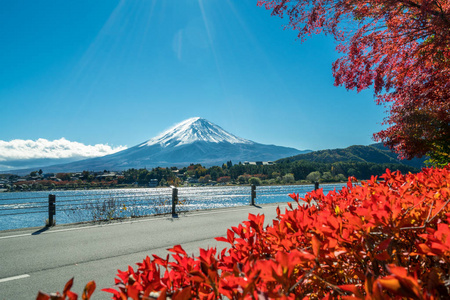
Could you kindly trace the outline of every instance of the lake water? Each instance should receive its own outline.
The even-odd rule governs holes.
[[[57,224],[63,224],[122,217],[134,217],[154,214],[171,213],[172,188],[138,188],[136,189],[83,190],[59,191],[51,191],[56,197],[56,214],[54,218]],[[48,191],[28,192],[0,193],[0,230],[4,230],[31,227],[44,226],[48,216]],[[178,188],[179,205],[177,205],[177,212],[185,211],[249,205],[250,201],[250,186],[228,186],[216,187],[182,187]],[[289,193],[299,193],[301,197],[313,189],[313,185],[293,185],[291,186],[261,186],[256,189],[257,196],[255,200],[255,204],[286,202],[290,201]],[[325,194],[329,191],[341,188],[344,184],[324,184],[320,186]]]

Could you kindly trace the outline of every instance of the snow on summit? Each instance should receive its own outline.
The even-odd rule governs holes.
[[[247,144],[253,144],[253,142],[242,138],[240,138],[227,132],[217,125],[212,123],[205,119],[198,117],[185,120],[143,144],[140,146],[150,146],[158,144],[164,147],[175,147],[199,141],[217,143],[227,143],[236,144],[240,143]]]

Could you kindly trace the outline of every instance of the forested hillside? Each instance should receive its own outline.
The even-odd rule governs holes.
[[[420,168],[424,166],[424,159],[399,160],[397,154],[391,151],[380,143],[367,146],[355,145],[342,149],[334,149],[322,150],[294,156],[278,160],[277,163],[286,163],[303,160],[311,162],[329,163],[344,162],[357,162],[383,164],[398,164],[411,166],[416,168]]]

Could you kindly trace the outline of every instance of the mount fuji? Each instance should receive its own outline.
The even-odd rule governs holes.
[[[248,161],[272,161],[283,158],[309,152],[309,150],[301,151],[293,148],[261,144],[238,137],[226,131],[217,125],[205,119],[196,117],[184,121],[165,131],[159,135],[147,141],[133,147],[109,155],[63,164],[45,167],[45,172],[73,172],[87,170],[124,170],[132,168],[146,168],[175,166],[180,167],[187,166],[192,163],[199,163],[205,166],[221,165],[230,160],[234,163]]]

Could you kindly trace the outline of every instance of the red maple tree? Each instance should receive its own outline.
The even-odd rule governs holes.
[[[445,164],[450,162],[450,0],[259,0],[257,4],[271,10],[273,15],[290,18],[287,26],[297,31],[299,36],[303,41],[308,35],[322,33],[333,35],[338,42],[337,50],[344,55],[332,64],[335,85],[342,85],[349,89],[362,90],[373,86],[377,104],[387,104],[390,110],[389,115],[383,122],[390,127],[375,134],[375,138],[396,151],[404,158],[420,157],[427,154],[437,163]]]

